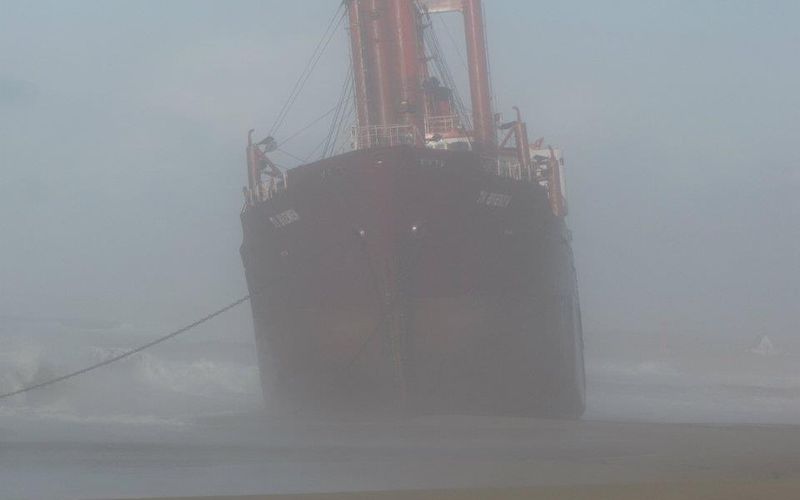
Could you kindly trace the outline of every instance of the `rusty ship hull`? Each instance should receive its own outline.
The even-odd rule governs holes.
[[[363,149],[295,168],[286,173],[288,188],[245,208],[241,216],[244,237],[241,252],[251,299],[262,384],[268,404],[292,410],[322,412],[376,412],[580,416],[585,404],[581,321],[570,234],[562,218],[552,214],[546,189],[536,183],[520,182],[490,173],[478,154],[468,151],[444,151],[405,146]]]

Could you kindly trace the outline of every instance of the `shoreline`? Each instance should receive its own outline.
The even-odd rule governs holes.
[[[632,500],[636,499],[659,500],[748,500],[793,499],[800,498],[800,479],[747,482],[732,481],[728,482],[691,482],[550,486],[522,488],[500,488],[351,492],[307,494],[228,496],[165,497],[130,499],[125,500],[368,500],[465,500],[494,499],[517,500]]]

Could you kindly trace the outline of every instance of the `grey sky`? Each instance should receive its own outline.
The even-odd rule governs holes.
[[[495,94],[504,113],[517,103],[526,113],[532,136],[542,135],[565,150],[576,255],[587,331],[668,329],[711,334],[767,332],[777,337],[800,332],[800,150],[796,146],[800,118],[799,5],[795,2],[604,2],[487,0],[486,4]],[[0,314],[117,318],[123,321],[180,322],[241,294],[245,287],[238,257],[246,129],[268,129],[336,7],[336,1],[34,2],[0,0]],[[288,135],[334,104],[346,70],[347,56],[344,33],[339,33],[283,130]],[[292,153],[305,155],[320,141],[324,126],[286,146]]]

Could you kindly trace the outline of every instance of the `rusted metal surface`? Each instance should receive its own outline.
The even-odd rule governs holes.
[[[488,60],[481,0],[463,0],[463,13],[467,48],[468,68],[473,118],[474,139],[482,153],[493,153],[496,148],[496,137],[494,116],[492,110]]]
[[[531,153],[528,134],[527,126],[526,122],[522,121],[520,125],[520,133],[522,141],[522,147],[524,154],[525,161],[523,166],[527,168],[531,167]]]
[[[367,127],[370,126],[370,118],[368,104],[368,84],[366,64],[367,56],[367,48],[364,43],[364,31],[363,16],[365,15],[361,0],[349,0],[347,5],[349,18],[349,31],[351,43],[351,51],[353,70],[357,116],[359,126]]]
[[[415,127],[418,132],[424,131],[425,110],[420,67],[424,64],[424,56],[422,48],[419,44],[419,28],[417,8],[413,2],[408,0],[390,0],[393,9],[391,18],[395,36],[399,71],[399,115],[402,123]],[[421,133],[417,133],[415,145],[424,147],[424,138]]]
[[[520,111],[518,107],[514,107],[516,115],[516,121],[514,125],[514,130],[517,156],[517,160],[521,168],[525,169],[530,165],[529,156],[529,151],[527,147],[527,139],[523,130],[523,124]]]
[[[373,88],[374,99],[370,104],[370,109],[373,114],[370,121],[372,125],[388,126],[397,123],[394,102],[394,87],[396,62],[390,18],[392,14],[389,3],[385,0],[371,0],[368,14],[369,38],[368,42],[371,47],[368,69],[368,82]]]
[[[348,4],[358,120],[357,128],[388,127],[399,125],[413,126],[418,132],[414,136],[414,144],[421,147],[425,145],[426,118],[452,114],[449,90],[432,84],[423,91],[423,81],[427,82],[429,71],[425,55],[418,3],[410,0],[350,0]],[[459,11],[463,13],[474,130],[458,132],[472,137],[475,149],[485,156],[495,155],[497,142],[491,95],[482,6],[480,0],[460,0],[449,2],[422,2],[421,7],[429,13]],[[386,145],[392,141],[360,142],[359,147],[372,147]],[[450,132],[456,133],[461,127],[454,127]]]
[[[252,137],[255,130],[250,130],[248,133],[248,141],[246,151],[246,155],[248,179],[248,188],[246,192],[247,202],[251,204],[254,202],[254,194],[258,182],[258,178],[253,149],[254,147]]]
[[[548,164],[549,177],[548,182],[549,196],[552,212],[557,216],[562,217],[567,215],[567,208],[566,199],[564,191],[564,183],[562,175],[562,166],[560,161],[557,157],[552,147],[549,147],[550,157]]]

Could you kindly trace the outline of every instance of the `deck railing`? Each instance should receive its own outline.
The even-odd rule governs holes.
[[[461,128],[461,124],[458,115],[445,115],[443,116],[436,116],[426,117],[425,122],[425,129],[426,137],[439,134],[445,134]]]
[[[278,193],[288,189],[288,172],[282,172],[282,176],[278,177],[271,177],[259,180],[252,191],[245,186],[243,192],[245,200],[245,206],[251,205],[271,199]]]
[[[534,161],[529,165],[523,166],[516,160],[508,157],[501,157],[496,160],[485,162],[487,170],[496,172],[498,176],[524,182],[540,185],[546,189],[553,213],[560,216],[567,215],[567,203],[565,195],[565,190],[563,170],[563,163],[561,159],[556,160]]]
[[[387,126],[378,126],[354,127],[352,131],[353,141],[353,149],[366,149],[374,147],[405,145],[413,145],[419,142],[419,131],[412,125],[389,125]]]

